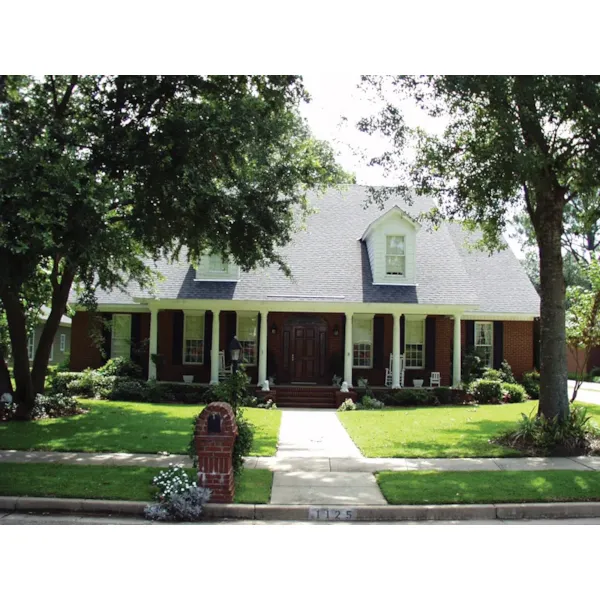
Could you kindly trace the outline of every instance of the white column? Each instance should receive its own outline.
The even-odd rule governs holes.
[[[158,309],[152,306],[150,316],[150,331],[149,352],[148,375],[148,380],[157,380],[157,368],[152,356],[157,354],[158,326]]]
[[[352,387],[352,377],[353,355],[352,330],[352,325],[353,313],[346,313],[345,316],[346,319],[345,324],[345,339],[344,362],[344,378],[343,380],[347,382],[349,388]]]
[[[392,380],[392,388],[396,389],[400,387],[400,356],[401,352],[400,343],[400,324],[401,314],[393,314],[393,357]]]
[[[454,388],[461,384],[461,364],[462,360],[461,355],[461,315],[457,313],[454,317],[454,328],[453,351],[453,380],[452,384]]]
[[[267,340],[268,332],[268,310],[261,310],[260,315],[259,349],[258,380],[258,385],[261,386],[267,379],[267,354],[268,338]]]
[[[211,378],[210,383],[211,385],[219,383],[219,360],[220,324],[220,310],[214,310],[213,308],[212,313],[213,317],[212,324],[211,357]]]

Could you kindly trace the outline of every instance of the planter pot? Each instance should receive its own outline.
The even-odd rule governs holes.
[[[193,383],[194,377],[193,375],[184,375],[183,378],[184,383]]]
[[[413,384],[415,388],[421,388],[423,385],[424,380],[422,379],[414,379],[413,382]]]

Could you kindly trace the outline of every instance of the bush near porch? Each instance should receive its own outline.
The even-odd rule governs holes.
[[[379,411],[350,411],[338,413],[338,417],[355,443],[366,457],[407,457],[416,458],[453,457],[487,457],[520,456],[519,451],[492,443],[491,440],[514,428],[521,415],[537,411],[537,401],[516,404],[389,408]],[[600,406],[585,405],[593,421],[600,425]]]
[[[0,449],[100,452],[167,453],[186,455],[195,417],[200,413],[202,407],[167,404],[158,404],[97,400],[81,400],[81,405],[89,411],[80,415],[26,422],[12,421],[0,423]],[[276,453],[281,417],[281,412],[277,410],[266,410],[254,408],[243,408],[244,414],[255,430],[251,456],[272,456]]]

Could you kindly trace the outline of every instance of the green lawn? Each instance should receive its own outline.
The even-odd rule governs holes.
[[[515,426],[522,413],[529,414],[537,409],[537,400],[524,403],[499,405],[471,406],[420,407],[387,408],[382,411],[349,411],[337,413],[346,430],[366,457],[484,457],[519,456],[517,451],[489,443],[490,439]],[[593,418],[600,425],[600,406],[585,404]]]
[[[460,472],[421,471],[417,472],[380,472],[376,477],[385,498],[391,504],[446,504],[574,501],[600,501],[600,472],[556,470],[557,471],[506,471],[490,472],[486,471]]]
[[[139,403],[96,400],[81,400],[82,405],[90,411],[79,416],[26,422],[13,422],[0,423],[0,449],[70,451],[156,453],[162,451],[177,454],[186,454],[193,428],[193,420],[203,408],[202,406]],[[281,411],[249,408],[244,412],[255,428],[255,436],[251,454],[258,456],[272,456],[276,453],[281,415]]]
[[[156,490],[151,483],[152,479],[163,469],[154,467],[101,466],[85,466],[54,464],[34,464],[0,463],[0,495],[9,496],[51,497],[97,499],[113,499],[135,501],[153,501]],[[236,485],[235,503],[258,504],[268,503],[270,499],[273,475],[269,470],[244,469]],[[194,476],[194,469],[186,469],[190,475]]]

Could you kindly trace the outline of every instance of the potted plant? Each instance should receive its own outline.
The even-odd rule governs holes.
[[[416,388],[422,388],[423,386],[424,380],[422,379],[413,379],[413,386]]]
[[[357,380],[357,384],[359,388],[366,388],[368,384],[368,379],[367,379],[363,377],[358,377]]]
[[[338,374],[334,374],[332,378],[332,385],[336,387],[339,387],[341,383],[342,379],[342,377],[337,375]]]
[[[183,379],[184,383],[189,383],[187,384],[193,383],[194,377],[194,375],[183,375]]]

